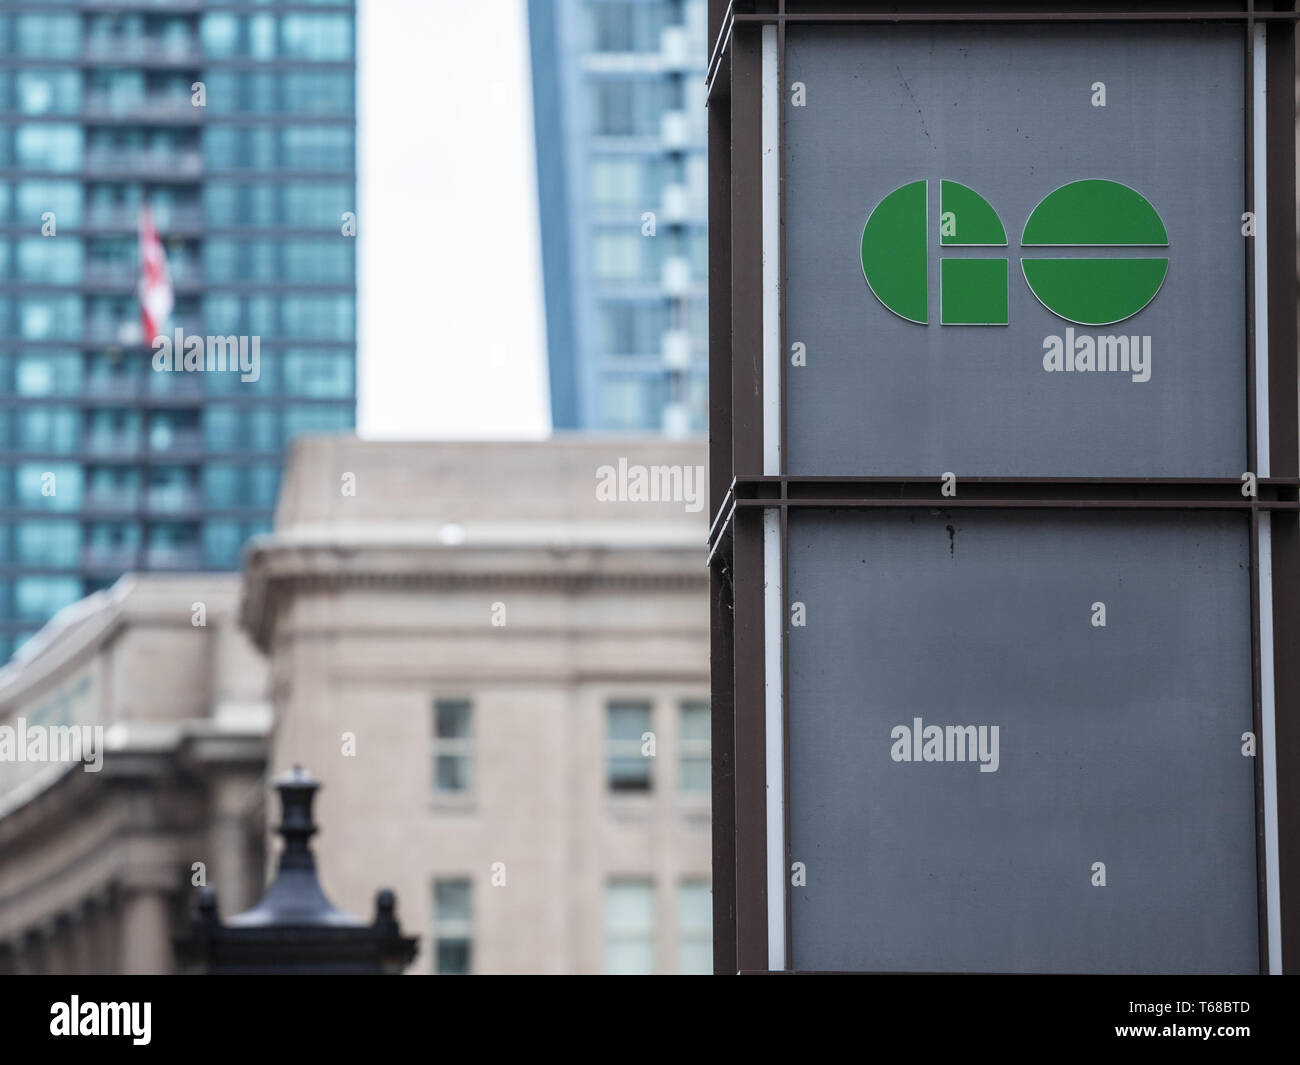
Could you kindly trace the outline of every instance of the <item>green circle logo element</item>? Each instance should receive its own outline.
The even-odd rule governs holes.
[[[1162,285],[1170,264],[1166,256],[1036,256],[1021,258],[1023,277],[1036,298],[1052,313],[1075,324],[1106,325],[1131,317],[1150,303]],[[1046,196],[1029,215],[1021,240],[1024,248],[1168,247],[1165,226],[1152,205],[1131,187],[1110,180],[1088,179],[1068,183]],[[928,324],[929,182],[920,179],[895,189],[873,209],[863,229],[860,260],[868,286],[885,308],[911,322]],[[940,323],[946,325],[1007,325],[1007,258],[940,258]],[[966,185],[946,180],[940,182],[941,246],[1007,246],[1004,228],[992,206]]]
[[[1022,271],[1032,292],[1049,310],[1068,321],[1088,325],[1108,325],[1133,316],[1152,300],[1162,285],[1169,266],[1168,257],[1076,258],[1021,258]],[[1093,179],[1072,182],[1047,195],[1028,217],[1022,239],[1022,246],[1094,247],[1103,246],[1133,246],[1168,247],[1168,239],[1164,224],[1151,204],[1136,191],[1117,182]]]

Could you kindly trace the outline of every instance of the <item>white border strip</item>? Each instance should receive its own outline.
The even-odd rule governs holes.
[[[779,475],[781,467],[780,442],[780,377],[781,373],[780,298],[780,264],[779,131],[781,99],[777,68],[778,61],[776,26],[765,26],[761,33],[761,157],[762,262],[763,412],[763,466],[765,475]]]
[[[1269,974],[1281,974],[1281,942],[1280,882],[1278,869],[1279,837],[1277,817],[1277,782],[1275,730],[1274,651],[1272,617],[1271,515],[1264,511],[1259,517],[1259,582],[1261,699],[1261,734],[1258,754],[1263,760],[1265,874],[1269,964]]]
[[[768,968],[782,971],[785,967],[785,889],[783,675],[782,661],[783,599],[779,510],[767,509],[763,520],[765,596],[764,602],[766,821]],[[781,392],[779,135],[781,110],[776,26],[764,26],[761,38],[761,121],[762,143],[761,176],[762,211],[763,421],[763,470],[767,476],[781,473]]]
[[[785,932],[784,741],[782,711],[783,699],[781,642],[783,604],[781,570],[780,511],[770,508],[764,511],[764,565],[765,587],[764,629],[765,637],[765,740],[766,762],[766,832],[768,939],[768,969],[781,970],[785,968]]]
[[[1253,165],[1255,232],[1253,239],[1254,261],[1254,295],[1256,414],[1257,475],[1262,478],[1271,476],[1268,442],[1270,430],[1268,396],[1268,265],[1266,176],[1267,172],[1266,89],[1266,25],[1255,25],[1252,47],[1253,75]]]
[[[1263,759],[1265,881],[1266,923],[1268,933],[1269,973],[1278,975],[1282,972],[1279,855],[1275,721],[1274,654],[1271,536],[1271,516],[1265,511],[1259,517],[1258,568],[1259,589],[1261,734],[1257,756]],[[1268,330],[1267,189],[1267,96],[1266,25],[1256,25],[1252,42],[1253,100],[1253,203],[1255,215],[1254,257],[1255,393],[1257,476],[1270,477],[1269,366]]]

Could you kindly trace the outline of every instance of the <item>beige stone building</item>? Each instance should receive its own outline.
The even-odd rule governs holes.
[[[0,973],[172,973],[172,935],[184,927],[194,881],[202,879],[239,909],[254,900],[262,873],[265,814],[262,782],[270,717],[265,691],[265,664],[236,625],[237,576],[125,576],[115,586],[71,606],[47,625],[0,673]],[[75,732],[85,743],[80,749],[68,745]]]
[[[423,936],[413,972],[707,971],[710,967],[707,525],[703,442],[577,438],[531,443],[378,443],[328,436],[298,441],[287,466],[274,533],[251,546],[246,557],[242,621],[269,661],[274,722],[268,765],[274,772],[300,762],[322,779],[315,844],[322,882],[335,904],[353,913],[368,913],[376,886],[395,888],[403,930]]]

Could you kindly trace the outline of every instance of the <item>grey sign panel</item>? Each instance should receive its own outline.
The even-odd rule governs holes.
[[[1253,758],[1243,754],[1243,734],[1253,729],[1247,518],[1239,514],[1169,512],[797,511],[789,517],[789,599],[804,604],[806,625],[791,627],[789,642],[789,815],[791,860],[806,865],[806,885],[791,887],[793,966],[803,970],[1206,973],[1259,970]]]
[[[806,362],[787,371],[788,472],[794,474],[1053,476],[1238,476],[1246,465],[1244,105],[1244,39],[1241,27],[1213,25],[1025,26],[788,27],[784,80],[786,345],[805,344]],[[1112,325],[1065,320],[1038,300],[1021,272],[1022,256],[1080,258],[1168,257],[1163,285],[1144,308]],[[925,236],[928,325],[886,309],[864,277],[860,243],[871,211],[896,188],[928,181]],[[1113,182],[1138,192],[1157,213],[1167,233],[1167,247],[1127,249],[1108,220],[1097,221],[1096,246],[1022,247],[1023,228],[1037,204],[1064,184],[1091,180]],[[1005,325],[940,325],[940,299],[952,309],[973,278],[956,265],[944,297],[939,259],[1008,259]],[[1005,229],[1006,247],[941,246],[940,181],[960,182],[985,200]],[[1084,349],[1119,335],[1150,354],[1138,372],[1098,371]],[[1044,368],[1054,338],[1079,348],[1080,370]],[[1049,235],[1053,244],[1092,244],[1090,234]],[[881,271],[907,270],[908,237],[900,240],[898,260]],[[1069,299],[1109,281],[1076,285]]]

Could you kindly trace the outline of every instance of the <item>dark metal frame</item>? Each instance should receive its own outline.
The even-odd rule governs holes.
[[[709,135],[710,505],[713,805],[714,967],[717,974],[768,970],[762,514],[770,507],[780,510],[783,618],[789,618],[787,524],[793,507],[867,507],[1239,510],[1249,512],[1252,670],[1255,736],[1262,734],[1258,533],[1261,512],[1271,520],[1276,774],[1282,970],[1300,973],[1300,654],[1300,447],[1300,405],[1298,401],[1295,128],[1296,3],[1201,3],[1077,4],[1068,12],[1030,3],[902,5],[836,0],[709,0]],[[760,34],[763,26],[777,26],[778,82],[784,86],[785,30],[788,24],[968,23],[1228,22],[1240,24],[1245,37],[1245,210],[1254,211],[1253,40],[1255,26],[1266,25],[1266,94],[1269,446],[1272,477],[1258,479],[1258,495],[1243,497],[1241,480],[1180,478],[961,478],[961,497],[942,497],[938,478],[785,476],[785,286],[781,287],[781,476],[763,476],[762,273]],[[1254,242],[1245,244],[1247,453],[1250,470],[1257,466],[1255,405]],[[1261,972],[1268,972],[1262,757],[1255,760]],[[788,740],[788,624],[782,623],[783,715]],[[790,954],[790,890],[786,878],[786,959]],[[780,196],[784,228],[784,155],[781,151]]]

